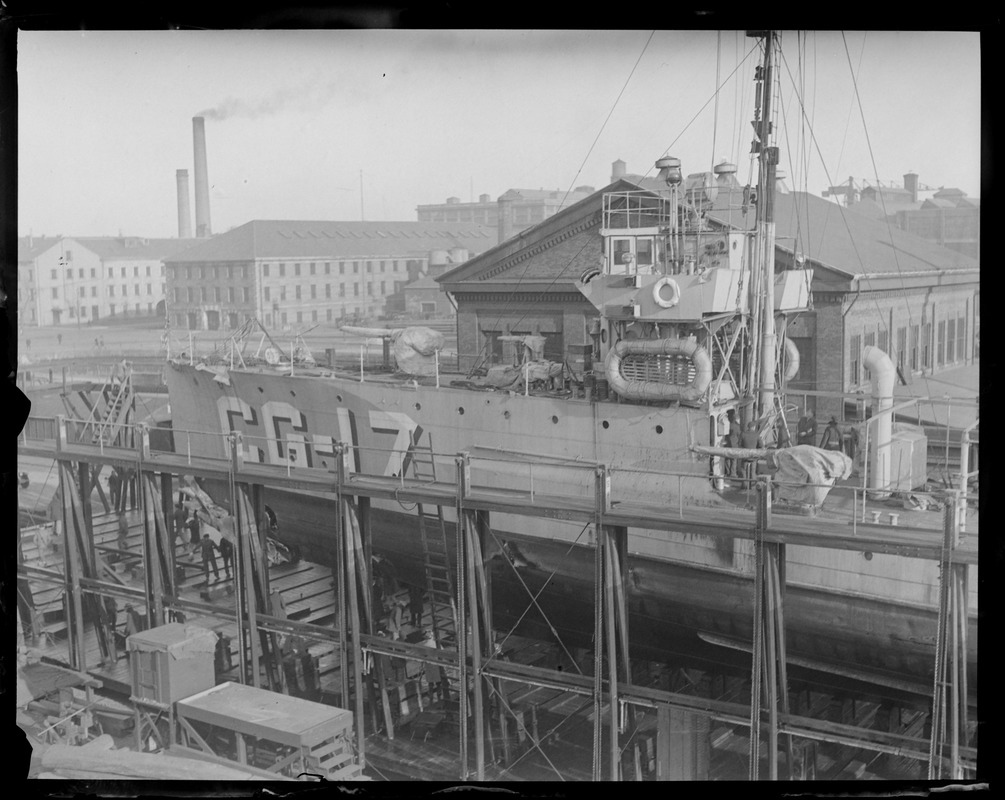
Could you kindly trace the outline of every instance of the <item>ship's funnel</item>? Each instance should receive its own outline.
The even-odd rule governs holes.
[[[195,212],[196,236],[200,238],[209,237],[211,233],[209,188],[207,166],[205,130],[205,122],[202,116],[193,117],[194,170],[195,184]]]
[[[177,190],[178,232],[178,237],[183,239],[192,238],[192,227],[189,188],[189,180],[188,171],[184,169],[176,170]]]

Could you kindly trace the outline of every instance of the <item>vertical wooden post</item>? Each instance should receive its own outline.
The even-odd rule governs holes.
[[[470,486],[470,461],[468,452],[460,452],[455,457],[456,479],[456,524],[455,528],[456,562],[456,640],[459,682],[459,748],[460,776],[462,780],[467,780],[470,774],[468,759],[468,742],[467,713],[468,709],[467,630],[468,605],[466,587],[467,570],[465,566],[467,562],[467,524],[464,502]],[[475,615],[478,609],[474,608],[470,612]]]
[[[230,507],[234,522],[235,547],[236,551],[233,565],[235,580],[235,609],[237,628],[239,672],[241,684],[246,684],[248,679],[247,660],[247,641],[251,636],[245,625],[248,592],[247,587],[248,576],[245,569],[244,546],[235,479],[235,471],[232,467],[228,474],[228,486]],[[231,452],[236,458],[236,453]]]
[[[353,652],[352,656],[353,688],[357,734],[357,750],[360,766],[365,767],[365,712],[363,694],[363,682],[361,665],[362,655],[361,628],[359,608],[359,590],[357,584],[357,568],[353,529],[353,506],[346,502],[345,538],[345,560],[349,599],[349,614],[352,633]],[[364,592],[369,592],[371,587],[364,587]]]
[[[160,477],[160,490],[162,515],[165,521],[164,537],[162,542],[164,553],[165,570],[167,574],[167,591],[173,598],[176,593],[176,577],[175,528],[173,494],[173,475],[168,472],[161,472]]]
[[[604,592],[606,647],[608,663],[609,698],[609,746],[610,768],[609,781],[620,781],[619,699],[618,684],[618,665],[615,617],[615,568],[616,558],[610,526],[605,525],[601,528],[605,558],[604,579]]]
[[[65,559],[65,596],[69,598],[68,609],[70,616],[68,628],[71,633],[70,659],[72,668],[81,672],[86,671],[84,626],[81,590],[79,580],[81,573],[80,555],[77,544],[78,540],[75,529],[75,523],[70,494],[73,489],[72,471],[70,463],[60,461],[59,466],[59,480],[62,503],[62,513]]]
[[[470,653],[472,664],[472,673],[477,779],[479,781],[485,781],[485,741],[483,696],[481,672],[482,650],[481,621],[479,617],[478,584],[476,573],[481,565],[476,563],[476,553],[478,549],[475,544],[478,534],[475,513],[465,510],[464,534],[466,538],[467,584],[471,636],[466,655]]]
[[[594,720],[593,733],[593,781],[602,780],[602,728],[604,625],[604,566],[603,543],[604,516],[609,507],[610,478],[604,465],[597,465],[595,472],[594,496],[595,502],[594,536],[595,558],[594,603],[594,672],[593,699]]]
[[[346,470],[346,459],[349,451],[344,443],[338,442],[335,447],[336,485],[335,541],[336,545],[336,565],[335,586],[339,636],[340,692],[340,704],[346,708],[349,702],[348,651],[349,641],[347,627],[347,604],[345,555],[346,539],[345,523],[347,511],[343,490]]]

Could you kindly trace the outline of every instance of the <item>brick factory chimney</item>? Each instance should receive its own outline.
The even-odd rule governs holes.
[[[911,193],[911,203],[918,203],[918,191],[919,183],[917,174],[911,172],[904,175],[904,188]]]
[[[196,236],[200,238],[210,237],[211,233],[209,187],[207,168],[205,129],[204,117],[193,117],[194,170],[195,188],[195,214]]]
[[[176,170],[177,190],[178,230],[178,237],[183,239],[192,238],[192,227],[188,172],[185,168]]]

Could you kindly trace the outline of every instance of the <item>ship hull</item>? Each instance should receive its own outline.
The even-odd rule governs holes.
[[[708,417],[695,409],[650,407],[401,384],[230,371],[225,382],[192,367],[173,365],[167,369],[176,449],[198,455],[225,456],[225,437],[206,433],[241,431],[245,458],[289,465],[291,469],[334,469],[334,441],[351,447],[350,469],[369,474],[411,474],[405,449],[421,440],[445,456],[436,461],[437,480],[453,480],[453,453],[472,452],[472,483],[493,486],[537,486],[542,493],[593,495],[593,462],[612,466],[616,495],[713,510],[724,503],[708,479],[708,460],[693,457],[690,445],[708,443]],[[938,565],[918,560],[807,547],[791,547],[787,550],[785,616],[787,652],[810,663],[834,664],[846,671],[928,678],[934,666]],[[749,646],[753,608],[751,542],[696,534],[629,529],[627,564],[630,638],[635,654],[657,660],[697,655],[708,662],[737,660],[729,647],[707,647],[709,636]],[[586,648],[592,639],[594,556],[581,525],[494,513],[493,607],[501,629],[523,616],[523,629],[553,630]],[[267,489],[266,501],[278,516],[283,542],[298,546],[305,560],[334,564],[333,501],[326,497]],[[372,549],[390,560],[403,581],[424,582],[422,549],[415,512],[393,502],[373,501],[370,516]],[[971,620],[968,629],[968,676],[976,687],[976,567],[970,567]],[[498,549],[504,541],[515,545],[525,565],[515,571]],[[524,585],[545,588],[538,602],[543,610],[524,614],[530,599]],[[447,520],[448,540],[453,542],[453,525]],[[494,462],[503,453],[523,455]]]

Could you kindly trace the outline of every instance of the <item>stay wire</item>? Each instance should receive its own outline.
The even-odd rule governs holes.
[[[652,30],[637,59],[589,148],[568,189],[562,202],[562,206],[575,185],[593,150],[606,127],[645,53],[656,31]],[[500,311],[489,330],[495,330],[497,325],[501,322],[503,314],[507,312],[515,301],[516,295],[533,262],[528,258],[527,265],[517,281],[517,285],[512,291],[505,307]],[[524,314],[516,324],[521,322],[527,314]]]

